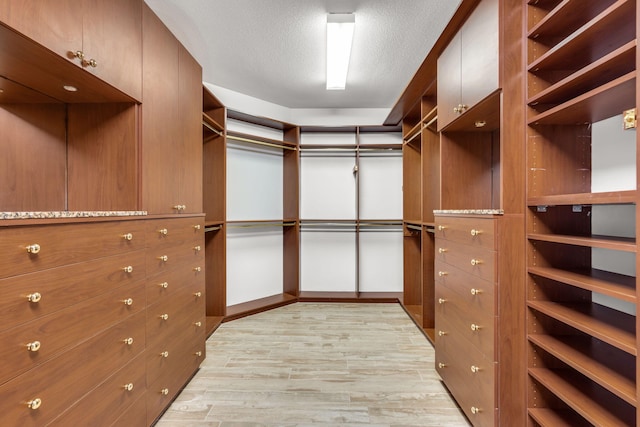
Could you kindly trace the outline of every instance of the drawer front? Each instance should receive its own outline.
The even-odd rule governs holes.
[[[145,350],[145,331],[144,312],[139,312],[120,323],[84,342],[70,351],[65,352],[34,369],[0,386],[0,396],[5,396],[0,401],[0,425],[40,426],[45,425],[58,416],[97,384],[101,383],[120,367],[125,365],[136,356]],[[41,405],[37,408],[30,408],[28,402],[33,402],[40,398]],[[125,338],[133,338],[131,345],[124,343]]]
[[[453,292],[441,286],[437,286],[435,292],[436,302],[440,299],[445,299],[445,303],[435,305],[436,335],[461,337],[473,344],[490,360],[495,360],[494,355],[495,340],[494,335],[496,317],[491,313],[474,313],[466,302],[459,297]],[[446,322],[447,329],[440,329],[442,321]]]
[[[164,247],[180,246],[186,243],[199,240],[204,241],[204,217],[189,217],[187,218],[174,218],[153,220],[147,221],[146,228],[146,240],[149,248],[160,249]],[[205,249],[202,245],[200,249]]]
[[[165,272],[159,273],[147,279],[146,292],[147,304],[151,305],[161,300],[169,298],[181,289],[185,287],[192,287],[194,293],[199,292],[204,298],[204,271],[195,271],[187,265]]]
[[[51,423],[50,426],[58,426],[63,427],[84,425],[88,426],[111,425],[119,416],[122,412],[126,410],[146,393],[145,369],[145,354],[140,354],[136,358],[120,369],[104,382],[90,392],[72,407]]]
[[[126,410],[122,413],[120,413],[118,419],[110,427],[122,427],[143,426],[147,426],[147,402],[146,393],[145,393]]]
[[[487,359],[465,340],[458,337],[446,337],[445,342],[436,349],[436,369],[462,409],[474,426],[494,426],[496,410],[495,390],[496,364]]]
[[[204,272],[204,244],[198,240],[194,239],[177,246],[166,246],[158,248],[151,248],[147,250],[146,267],[146,271],[149,276],[171,271],[176,268],[180,267],[194,275],[199,272]],[[200,250],[193,249],[200,246]]]
[[[45,316],[95,297],[123,285],[142,281],[145,277],[145,251],[137,251],[130,253],[117,255],[58,268],[7,278],[0,280],[0,331]]]
[[[62,352],[68,351],[87,339],[136,313],[144,313],[145,307],[145,295],[144,282],[135,282],[118,288],[102,296],[88,300],[84,302],[6,331],[0,334],[0,360],[7,362],[0,364],[0,383],[44,362]]]
[[[496,252],[480,247],[476,247],[442,239],[436,238],[435,245],[435,260],[440,261],[455,266],[468,273],[476,276],[488,281],[495,282],[496,258]]]
[[[0,265],[0,278],[12,276],[85,261],[115,254],[144,249],[146,245],[144,228],[141,221],[111,221],[81,224],[70,224],[0,228],[0,252],[5,258]]]
[[[439,238],[485,248],[491,250],[495,250],[495,219],[483,218],[436,216],[435,237]]]
[[[491,315],[492,314],[497,315],[495,308],[495,292],[496,286],[494,282],[490,282],[469,274],[451,265],[445,263],[440,260],[435,260],[435,280],[436,286],[444,287],[454,292],[460,298],[467,303],[473,313],[473,317],[477,317],[481,314]],[[436,298],[436,304],[441,302]]]

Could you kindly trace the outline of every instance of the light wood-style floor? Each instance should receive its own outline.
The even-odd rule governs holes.
[[[335,427],[360,426],[391,427],[428,426],[465,427],[469,424],[439,379],[434,369],[434,349],[398,304],[298,303],[223,324],[207,341],[207,357],[200,370],[158,422],[157,427],[186,427],[330,426]]]

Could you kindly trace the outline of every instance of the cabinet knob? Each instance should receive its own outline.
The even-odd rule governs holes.
[[[438,300],[439,304],[444,304],[447,300],[443,298],[439,298]]]
[[[169,394],[169,392],[168,388],[163,388],[160,392],[161,394],[165,396]]]
[[[444,363],[440,362],[439,361],[438,366],[441,370],[442,369],[448,366]]]
[[[439,277],[443,277],[449,274],[447,273],[449,272],[443,271],[439,271],[438,274]]]
[[[479,325],[475,324],[471,324],[470,327],[472,331],[478,331],[482,328]]]
[[[472,364],[470,368],[472,373],[478,373],[480,370],[481,369],[477,366],[473,365]]]
[[[193,226],[195,230],[199,230],[201,229],[201,225],[199,224],[197,224]]]
[[[131,241],[133,238],[133,234],[131,233],[127,233],[123,235],[122,234],[122,238],[128,241]]]
[[[453,108],[454,113],[460,113],[459,106],[457,106]]]
[[[438,225],[438,227],[437,227],[439,231],[443,231],[447,229],[447,226],[443,225]]]
[[[201,246],[199,245],[195,246],[193,249],[195,250],[193,251],[199,252],[201,250]]]
[[[91,68],[96,68],[97,66],[97,62],[95,59],[91,59],[87,61],[83,61],[83,66],[87,67],[88,66],[93,67]]]
[[[196,298],[200,298],[202,295],[202,293],[200,292],[195,292],[194,295]]]
[[[200,351],[198,351],[193,354],[197,356],[197,357],[201,357],[202,356],[202,352]]]
[[[123,342],[127,345],[129,346],[133,344],[134,340],[132,337],[130,337],[123,340]]]
[[[160,356],[164,358],[168,358],[169,354],[169,352],[168,351],[164,351],[160,353]]]
[[[442,337],[443,336],[447,334],[447,332],[441,330],[439,331],[438,332],[438,336]]]
[[[168,234],[168,230],[165,228],[161,229],[157,231],[162,235],[166,235]]]
[[[182,211],[186,209],[186,205],[178,204],[180,205],[174,205],[173,207],[175,210]]]
[[[124,389],[127,391],[132,391],[134,387],[133,383],[129,383],[125,385],[124,384]]]
[[[32,342],[27,344],[26,346],[28,351],[33,352],[38,352],[41,347],[41,343],[38,341],[34,341]]]
[[[168,321],[169,315],[165,313],[165,314],[160,315],[159,318],[166,321],[167,319]]]
[[[472,259],[471,261],[471,265],[474,266],[478,266],[476,265],[482,264],[482,260],[478,259]]]
[[[474,237],[479,235],[483,232],[480,230],[476,229],[472,229],[470,232],[471,236],[475,236]]]
[[[31,254],[37,254],[40,252],[41,248],[39,244],[35,243],[35,244],[28,245],[26,248],[26,251]]]
[[[168,286],[168,282],[162,282],[164,283],[159,283],[161,284],[157,285],[164,289],[167,289],[169,285]]]
[[[127,306],[131,306],[133,304],[133,300],[132,298],[128,298],[124,300],[121,301]]]
[[[82,51],[78,50],[74,52],[73,53],[74,57],[82,60],[83,58],[84,60],[84,53]]]
[[[479,414],[477,413],[481,412],[480,408],[473,406],[472,405],[471,410],[472,414]]]
[[[33,293],[28,295],[27,297],[28,301],[32,303],[36,303],[40,302],[42,296],[41,295],[39,292],[35,292]]]
[[[131,266],[127,266],[122,269],[127,273],[132,273],[133,271],[133,267]]]
[[[198,321],[199,322],[194,322],[194,326],[199,327],[203,326],[202,325],[202,322]]]
[[[27,405],[29,409],[35,410],[39,408],[42,404],[42,399],[38,398],[35,398],[27,402]]]
[[[201,271],[201,267],[196,267],[192,269],[194,270],[192,271],[199,272]]]
[[[448,251],[448,249],[444,248],[438,248],[438,253],[441,254],[442,254]]]
[[[471,291],[470,289],[471,294],[475,296],[480,294],[482,291],[479,289],[472,288]]]
[[[157,258],[161,261],[166,262],[168,261],[168,256],[166,255],[162,255]]]

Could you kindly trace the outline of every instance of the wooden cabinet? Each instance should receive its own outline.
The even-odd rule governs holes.
[[[637,425],[640,421],[638,406],[638,325],[636,313],[639,287],[636,270],[638,263],[638,178],[637,157],[638,141],[635,129],[623,130],[623,111],[638,107],[637,61],[638,1],[616,0],[578,2],[550,0],[527,5],[526,54],[527,106],[527,240],[527,412],[529,425]]]
[[[141,12],[143,4],[141,0],[82,0],[81,4],[77,1],[54,2],[7,0],[0,7],[0,20],[16,30],[117,88],[137,100],[141,100],[142,76]]]
[[[201,119],[202,115],[202,89],[201,68],[153,12],[145,5],[143,16],[143,76],[144,80],[142,112],[142,207],[152,213],[202,213],[202,169],[192,165],[202,165]]]
[[[442,129],[499,87],[498,77],[499,27],[499,0],[482,0],[474,10],[466,21],[441,54],[437,61],[438,90],[437,94],[438,106],[438,128]]]

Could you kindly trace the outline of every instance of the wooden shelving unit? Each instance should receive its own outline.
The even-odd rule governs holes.
[[[528,109],[527,122],[527,254],[528,261],[527,306],[528,377],[528,425],[638,425],[637,353],[638,345],[636,316],[627,307],[636,307],[638,283],[635,275],[618,271],[621,267],[606,262],[608,256],[628,259],[634,272],[638,260],[637,231],[610,232],[620,217],[603,215],[603,208],[615,212],[637,212],[637,188],[616,188],[615,179],[605,191],[592,191],[601,187],[592,153],[593,147],[606,144],[614,164],[626,164],[629,181],[638,183],[636,159],[624,159],[615,144],[617,135],[609,126],[607,141],[596,140],[595,125],[599,127],[637,104],[636,60],[637,56],[637,2],[633,0],[579,1],[546,0],[528,3],[527,56]],[[638,216],[633,213],[630,221],[637,230]]]

